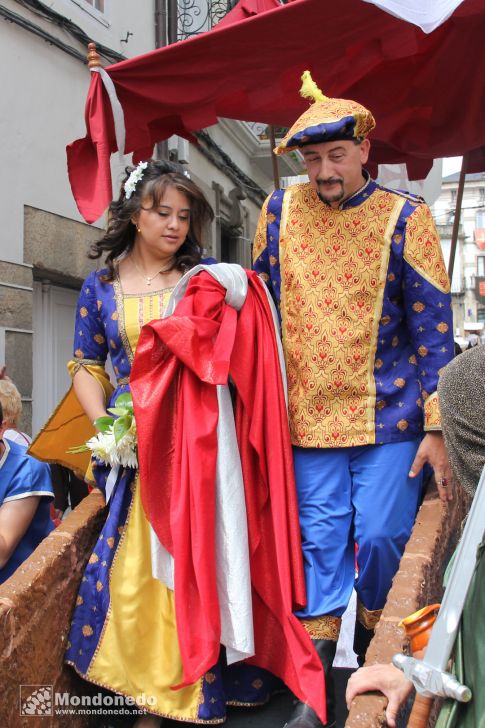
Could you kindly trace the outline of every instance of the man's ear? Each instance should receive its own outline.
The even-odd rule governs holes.
[[[360,146],[360,159],[362,164],[365,164],[367,161],[369,156],[370,150],[371,144],[370,146],[370,142],[367,138],[362,141],[362,142]]]

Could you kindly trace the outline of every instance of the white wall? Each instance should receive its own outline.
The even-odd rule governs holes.
[[[0,25],[0,67],[2,71],[0,103],[0,138],[2,142],[2,163],[0,167],[0,217],[2,224],[0,239],[0,260],[23,262],[23,206],[28,205],[77,220],[81,220],[70,190],[67,174],[65,146],[74,140],[85,135],[84,106],[90,80],[87,66],[18,26],[1,20]],[[154,48],[154,5],[152,0],[137,3],[127,0],[107,0],[111,25],[106,27],[80,8],[73,0],[54,0],[52,7],[77,23],[94,39],[125,55],[134,55]],[[87,50],[73,38],[11,0],[3,0],[3,4],[15,13],[20,14],[83,53]],[[127,44],[119,43],[129,29],[134,35]],[[118,180],[118,161],[114,158],[114,180]]]

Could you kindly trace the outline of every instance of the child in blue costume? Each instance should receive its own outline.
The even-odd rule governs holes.
[[[7,424],[3,422],[2,406],[0,402],[0,584],[10,577],[14,572],[52,530],[54,526],[50,517],[50,502],[53,498],[53,492],[49,469],[47,465],[38,461],[26,454],[26,448],[3,437]]]

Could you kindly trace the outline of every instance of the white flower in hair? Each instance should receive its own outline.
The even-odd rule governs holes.
[[[142,179],[144,171],[149,164],[145,161],[139,163],[136,168],[132,171],[128,179],[124,184],[125,196],[126,199],[130,199],[130,198],[135,191],[137,183]]]

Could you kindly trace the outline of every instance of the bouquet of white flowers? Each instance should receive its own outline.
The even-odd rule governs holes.
[[[98,430],[98,434],[89,439],[84,445],[70,449],[69,452],[76,453],[91,451],[97,460],[113,467],[118,466],[134,468],[138,468],[137,449],[137,436],[132,397],[128,392],[118,396],[115,402],[115,407],[107,409],[112,416],[99,417],[94,423]]]

